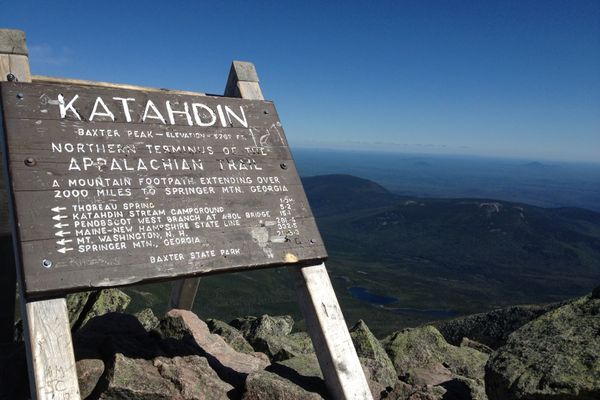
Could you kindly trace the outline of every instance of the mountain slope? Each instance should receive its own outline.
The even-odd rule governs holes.
[[[371,294],[358,299],[376,304],[379,312],[383,309],[419,318],[444,316],[443,311],[451,310],[461,314],[485,310],[498,306],[556,301],[588,292],[600,281],[600,214],[582,209],[570,208],[548,209],[510,202],[480,199],[429,199],[398,197],[381,191],[381,186],[353,177],[324,176],[304,179],[307,195],[315,213],[330,255],[329,268],[351,294],[357,295],[356,286]],[[346,203],[337,212],[324,199],[340,197],[340,193],[347,193],[346,198],[337,200]],[[378,296],[388,299],[377,304]],[[320,208],[326,203],[325,212]],[[429,315],[418,314],[429,311]]]
[[[357,210],[374,209],[391,205],[397,200],[397,196],[393,194],[380,185],[372,181],[349,175],[339,174],[334,174],[302,178],[302,180],[305,190],[310,196],[310,202],[315,216],[323,216],[335,214],[342,214],[348,212],[353,212]]]

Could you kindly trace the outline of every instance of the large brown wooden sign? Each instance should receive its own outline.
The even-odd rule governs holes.
[[[115,286],[144,281],[195,275],[218,271],[289,264],[313,265],[325,259],[326,253],[309,207],[274,106],[271,102],[219,97],[183,95],[105,88],[8,82],[0,84],[4,130],[3,140],[16,232],[19,241],[24,289],[29,296],[39,296],[94,287]]]

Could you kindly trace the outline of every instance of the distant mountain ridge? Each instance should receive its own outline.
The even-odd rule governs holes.
[[[335,214],[351,211],[389,206],[397,200],[398,196],[392,193],[380,185],[372,181],[350,175],[342,174],[333,174],[302,178],[302,182],[306,191],[310,196],[311,206],[315,215],[320,216]]]

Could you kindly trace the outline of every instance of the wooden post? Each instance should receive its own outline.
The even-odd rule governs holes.
[[[230,70],[224,94],[227,97],[235,97],[253,100],[264,100],[262,92],[260,88],[259,81],[254,64],[249,62],[233,61]],[[174,282],[172,289],[169,307],[190,310],[192,309],[199,285],[200,278],[191,278]]]
[[[334,291],[324,263],[316,266],[304,267],[290,267],[290,271],[294,280],[299,303],[306,322],[306,326],[312,340],[316,355],[328,389],[333,398],[337,400],[372,400],[372,396]]]
[[[20,297],[21,313],[24,324],[24,338],[26,348],[31,396],[35,400],[50,400],[63,399],[76,400],[80,399],[72,340],[66,302],[64,298],[31,302],[25,299],[23,288],[20,288]],[[0,80],[17,80],[21,82],[31,82],[31,77],[25,35],[22,31],[1,29],[0,34]],[[12,274],[12,281],[8,282],[8,268],[3,268],[0,291],[6,287],[7,295],[11,294],[14,314],[14,292],[15,273]],[[10,187],[6,171],[3,175],[2,205],[6,210],[7,194]],[[8,227],[8,214],[0,212],[2,227]],[[15,250],[17,269],[16,276],[20,275],[20,261],[19,252]],[[19,245],[16,240],[16,232],[10,227],[13,238],[13,249],[17,249]],[[10,266],[14,272],[14,266]]]
[[[11,234],[8,222],[8,208],[6,190],[0,188],[0,249],[2,256],[2,263],[0,267],[0,343],[13,341],[14,333],[14,319],[16,284],[16,273]],[[17,79],[24,82],[31,81],[28,59],[28,51],[25,40],[25,36],[22,31],[14,30],[0,29],[0,81],[4,81]],[[0,186],[5,189],[4,174],[0,174]]]

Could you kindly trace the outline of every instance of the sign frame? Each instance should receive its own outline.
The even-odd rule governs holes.
[[[211,96],[196,96],[71,85],[3,82],[0,86],[4,123],[5,166],[8,172],[24,279],[22,283],[28,298],[41,298],[77,291],[224,272],[292,265],[313,265],[325,261],[327,255],[288,147],[282,127],[272,102]]]
[[[304,316],[328,390],[334,399],[372,400],[372,396],[330,280],[324,262],[316,265],[288,267],[294,280],[300,306]],[[30,390],[33,399],[74,400],[80,399],[73,347],[65,298],[61,297],[44,300],[31,300],[26,297],[22,287],[20,287],[20,303],[24,326],[24,335],[29,374]],[[18,30],[0,29],[0,81],[43,82],[86,84],[93,86],[136,88],[131,85],[117,85],[108,83],[30,76],[28,54],[24,33]],[[262,93],[253,63],[234,61],[231,68],[224,96],[262,99]],[[192,305],[199,279],[184,279],[174,286],[171,305]],[[0,280],[1,289],[14,293],[15,277],[11,272],[3,271]],[[13,229],[13,247],[15,251],[17,279],[22,281],[22,274],[19,242]],[[2,304],[0,308],[0,317],[6,317],[14,312]],[[0,327],[3,332],[12,332],[12,324]],[[5,169],[5,187],[8,182],[8,175]],[[9,211],[14,222],[14,209]],[[0,202],[0,218],[4,208]]]

